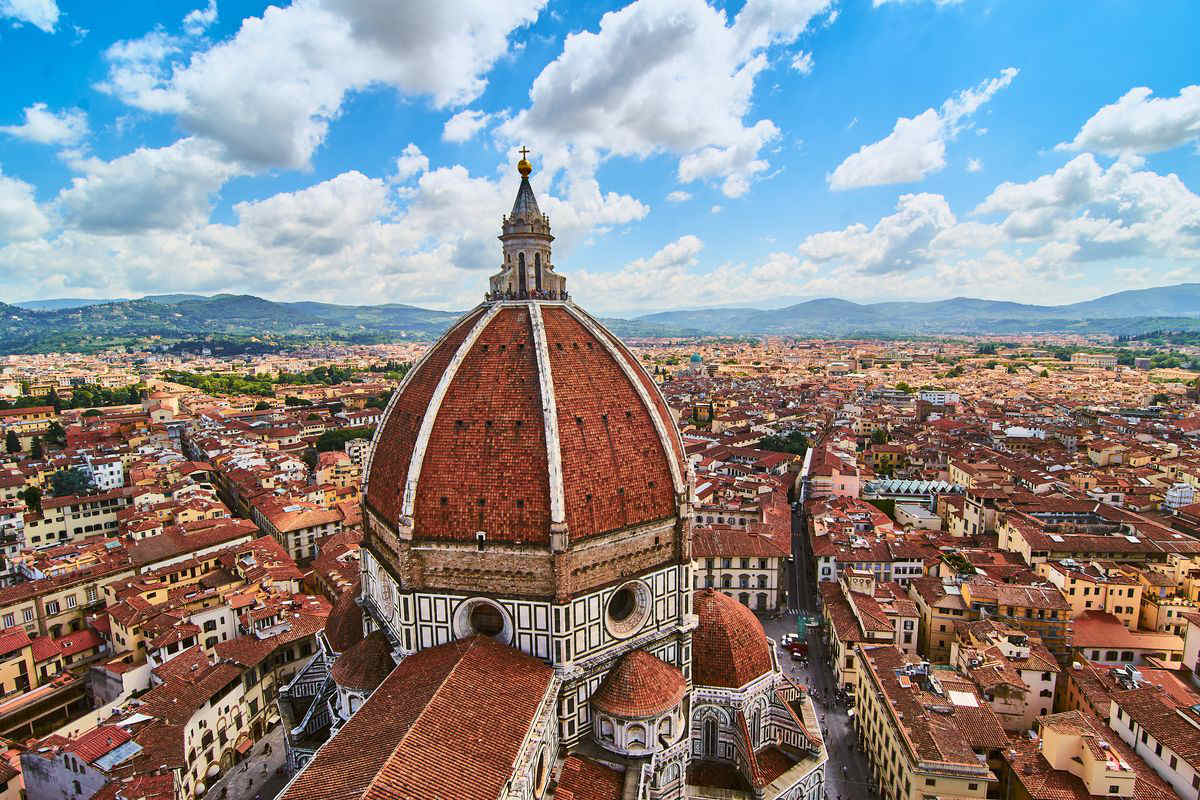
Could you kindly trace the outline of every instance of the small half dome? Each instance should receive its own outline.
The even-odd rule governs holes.
[[[770,645],[760,622],[749,608],[719,591],[705,589],[695,592],[693,605],[700,622],[692,636],[693,681],[696,685],[729,688],[739,688],[773,670]]]
[[[352,587],[343,592],[336,601],[327,619],[325,629],[326,640],[333,651],[340,653],[348,650],[364,638],[362,611],[355,601],[359,593],[361,584],[357,579]]]
[[[340,655],[332,668],[331,675],[335,683],[344,690],[373,692],[395,667],[387,637],[380,631],[375,631]]]
[[[591,698],[591,704],[596,710],[623,718],[637,718],[654,716],[665,713],[679,704],[687,690],[686,680],[680,670],[643,650],[633,650],[628,653],[608,672],[603,681]]]

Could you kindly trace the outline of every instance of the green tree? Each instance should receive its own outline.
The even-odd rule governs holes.
[[[881,445],[886,443],[888,439],[888,433],[883,429],[877,429],[872,431],[870,438],[872,444]]]
[[[1048,369],[1043,369],[1040,374],[1040,377],[1045,378],[1051,377],[1049,372]]]
[[[896,390],[909,394],[913,393],[913,390],[910,385],[903,381],[899,381],[895,386]]]
[[[273,406],[268,402],[264,400],[257,402],[253,410],[259,411],[264,410],[270,410]]]
[[[60,423],[56,419],[49,424],[47,431],[46,436],[50,441],[60,445],[65,444],[66,440],[65,431]]]
[[[807,451],[808,443],[804,434],[798,431],[793,431],[786,434],[769,436],[765,437],[758,442],[757,448],[765,450],[801,455]]]
[[[28,508],[32,511],[41,513],[42,490],[35,486],[29,486],[22,491],[20,495]]]
[[[319,458],[317,449],[313,447],[309,447],[304,450],[302,458],[304,462],[311,471],[315,471],[317,467]]]
[[[6,432],[5,443],[6,453],[13,454],[20,452],[22,448],[19,438],[14,430],[10,430]]]
[[[31,456],[36,460],[40,460],[44,458],[44,448],[40,437],[35,437],[32,443]]]
[[[1164,393],[1157,393],[1153,395],[1150,405],[1168,405],[1171,401],[1171,395]]]
[[[56,497],[72,495],[79,495],[85,493],[90,488],[90,480],[86,472],[79,468],[74,467],[67,469],[61,469],[51,475],[51,492]]]

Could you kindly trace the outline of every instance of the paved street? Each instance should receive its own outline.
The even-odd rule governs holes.
[[[280,791],[287,780],[286,776],[276,775],[276,769],[283,764],[284,752],[282,726],[277,724],[267,735],[254,746],[247,758],[218,779],[208,791],[207,796],[211,800],[272,800]]]
[[[823,719],[825,740],[829,756],[826,772],[826,795],[833,800],[853,800],[875,796],[865,755],[855,750],[856,737],[845,706],[830,699],[834,690],[834,679],[826,658],[826,649],[821,639],[819,628],[810,628],[807,640],[809,644],[809,659],[807,667],[791,660],[791,654],[779,647],[779,661],[784,670],[798,682],[810,688],[818,714]],[[819,608],[809,569],[811,562],[807,552],[807,537],[800,535],[793,538],[797,557],[792,566],[800,566],[800,573],[791,585],[800,584],[800,598],[789,598],[793,607],[797,606],[807,614],[809,619],[819,618]],[[778,618],[763,621],[768,636],[777,642],[784,633],[796,632],[798,616],[790,612]],[[800,515],[793,514],[794,532],[801,526]]]

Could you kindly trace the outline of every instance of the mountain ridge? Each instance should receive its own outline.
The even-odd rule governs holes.
[[[256,348],[275,348],[317,341],[360,343],[435,338],[463,312],[430,310],[407,304],[345,305],[312,301],[277,302],[253,295],[224,293],[215,295],[175,294],[152,295],[132,300],[83,301],[64,298],[0,305],[0,353],[101,349],[114,346],[199,347],[203,342],[250,343]],[[728,307],[675,310],[604,320],[618,335],[626,337],[679,336],[752,336],[766,334],[806,336],[914,336],[1068,332],[1081,333],[1137,334],[1159,329],[1200,330],[1200,282],[1138,290],[1127,290],[1076,303],[1054,306],[961,297],[932,301],[885,301],[865,304],[827,296],[778,308]]]

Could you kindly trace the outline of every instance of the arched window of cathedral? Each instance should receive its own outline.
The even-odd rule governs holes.
[[[612,721],[606,717],[600,717],[599,721],[600,733],[600,738],[605,741],[613,741],[614,737],[614,727]]]
[[[518,292],[520,296],[525,296],[527,292],[527,283],[525,259],[525,255],[523,252],[518,254]]]
[[[488,636],[505,643],[511,642],[513,632],[511,621],[507,613],[495,602],[486,598],[473,598],[464,602],[456,608],[453,617],[453,625],[454,635],[458,638],[464,638],[476,634]]]
[[[710,717],[704,721],[703,750],[703,754],[706,759],[716,759],[718,746],[718,725],[715,718]]]
[[[534,264],[535,262],[535,286],[538,291],[542,291],[542,266],[540,253],[535,253]]]
[[[626,734],[626,750],[640,750],[645,749],[647,740],[646,728],[644,724],[640,723],[633,723],[627,729]]]
[[[759,747],[761,739],[761,728],[762,718],[761,709],[756,709],[753,713],[751,721],[751,735],[752,743],[755,748]]]
[[[539,798],[543,796],[547,787],[550,776],[550,770],[547,762],[546,751],[544,749],[539,752],[535,769],[535,796]]]

